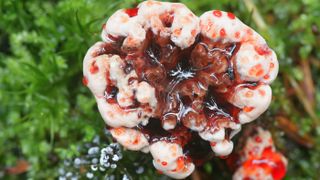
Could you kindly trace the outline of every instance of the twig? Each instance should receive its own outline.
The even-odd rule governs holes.
[[[244,3],[248,10],[253,12],[252,15],[253,21],[255,22],[259,29],[263,31],[267,29],[267,26],[258,9],[254,3],[253,4],[252,0],[244,0]]]
[[[196,168],[195,170],[191,175],[191,179],[194,180],[201,180],[201,177],[198,170]]]
[[[298,98],[302,104],[304,108],[309,115],[313,120],[315,124],[315,125],[319,125],[319,120],[314,110],[309,102],[309,101],[306,97],[306,96],[301,88],[298,84],[296,80],[293,77],[285,75],[285,77],[287,77],[290,83],[290,84],[294,89],[296,93]]]
[[[303,74],[304,74],[304,78],[302,82],[302,86],[306,95],[306,99],[307,98],[309,102],[312,107],[313,108],[314,108],[315,102],[315,89],[311,72],[310,66],[310,62],[308,60],[304,59],[302,60],[301,61],[301,66]]]
[[[9,174],[13,174],[15,175],[23,173],[27,171],[28,171],[28,170],[30,166],[30,164],[25,160],[19,159],[21,160],[17,160],[16,165],[12,167],[10,167],[4,170]]]
[[[299,144],[308,148],[310,148],[314,147],[315,143],[313,138],[309,135],[307,134],[301,135],[299,134],[297,125],[295,124],[290,120],[286,117],[282,116],[277,116],[276,119],[277,123],[278,121],[278,126],[285,132],[287,136]]]
[[[318,59],[311,57],[309,59],[312,65],[315,67],[320,69],[320,63],[319,59]]]

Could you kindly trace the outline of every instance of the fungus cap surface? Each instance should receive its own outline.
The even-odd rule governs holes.
[[[186,6],[180,3],[175,3],[152,1],[144,1],[135,8],[118,10],[109,18],[103,27],[101,35],[103,41],[95,43],[88,51],[83,62],[83,82],[91,91],[96,99],[100,113],[109,128],[113,137],[127,149],[137,151],[150,152],[154,159],[153,164],[157,169],[174,178],[184,178],[192,173],[196,164],[206,157],[210,152],[220,156],[225,156],[231,153],[234,145],[231,138],[241,130],[241,125],[252,121],[259,117],[269,106],[272,96],[272,91],[269,85],[276,77],[278,72],[278,63],[275,53],[268,46],[263,38],[252,29],[244,24],[232,13],[218,10],[209,11],[198,17],[191,12]]]

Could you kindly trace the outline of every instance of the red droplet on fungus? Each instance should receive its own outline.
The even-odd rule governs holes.
[[[105,22],[102,26],[102,29],[106,29],[106,24]]]
[[[240,32],[236,32],[235,34],[235,38],[239,39],[240,37]]]
[[[274,63],[270,63],[270,69],[274,68]]]
[[[87,86],[88,84],[88,80],[86,76],[85,75],[82,79],[82,82],[84,86]]]
[[[90,73],[93,74],[97,73],[99,71],[99,67],[96,65],[96,61],[95,61],[91,64],[90,69]]]
[[[139,139],[137,137],[133,142],[133,144],[138,144],[139,143]]]
[[[235,15],[233,13],[229,12],[228,11],[227,16],[231,19],[235,19]]]
[[[176,170],[179,171],[183,169],[185,164],[184,163],[184,156],[183,158],[182,156],[178,158],[177,161],[177,166]]]
[[[257,53],[262,56],[265,55],[267,55],[271,53],[271,52],[268,46],[266,45],[262,46],[255,46],[255,48],[254,48]]]
[[[276,163],[272,170],[272,176],[275,180],[279,180],[283,179],[284,175],[285,177],[286,172],[286,168],[283,162],[281,161],[280,161],[276,162]]]
[[[257,143],[261,143],[262,141],[261,137],[257,136],[256,135],[255,140]]]
[[[125,12],[125,13],[129,15],[129,17],[133,17],[137,15],[138,13],[139,8],[128,8],[130,9],[126,9]]]
[[[220,31],[220,36],[222,37],[226,36],[226,32],[224,28],[223,27]]]
[[[266,75],[262,78],[267,79],[271,78],[270,77],[269,75]]]
[[[214,10],[213,13],[213,15],[217,17],[221,17],[222,16],[222,12],[218,10]]]
[[[210,146],[212,146],[212,147],[216,145],[216,142],[210,142]]]

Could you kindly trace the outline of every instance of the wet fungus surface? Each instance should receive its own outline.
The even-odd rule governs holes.
[[[99,110],[109,129],[114,138],[127,149],[150,152],[154,159],[153,164],[157,169],[174,178],[183,178],[189,175],[194,169],[194,163],[199,164],[212,156],[211,152],[219,156],[225,156],[231,153],[233,146],[231,139],[241,128],[241,124],[247,123],[255,119],[268,108],[271,98],[271,89],[268,84],[272,82],[278,73],[278,64],[275,54],[267,45],[263,38],[236,18],[233,14],[216,10],[205,13],[199,18],[182,4],[151,1],[145,1],[136,8],[119,10],[112,15],[103,27],[102,36],[103,41],[95,44],[89,49],[84,59],[84,73],[83,84],[89,87],[97,101]]]

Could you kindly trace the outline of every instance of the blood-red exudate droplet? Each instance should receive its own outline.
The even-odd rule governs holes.
[[[217,17],[221,17],[222,16],[222,12],[218,10],[214,10],[213,13],[213,15]]]
[[[88,84],[88,80],[86,76],[85,75],[82,79],[82,82],[84,86],[87,86]]]
[[[125,13],[129,15],[129,17],[133,17],[137,15],[139,8],[128,8],[130,9],[126,9],[125,12]]]
[[[227,14],[230,19],[235,19],[235,15],[232,13],[228,12]]]

